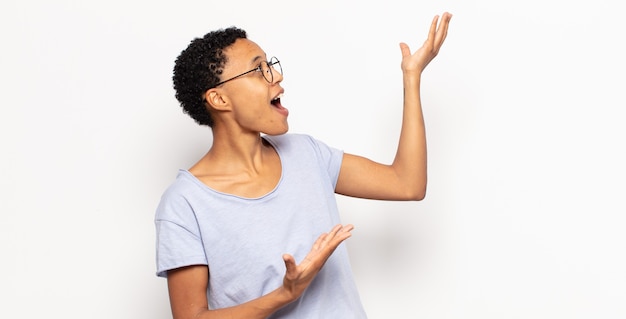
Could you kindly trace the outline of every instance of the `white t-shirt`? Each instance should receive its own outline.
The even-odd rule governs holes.
[[[258,198],[245,198],[216,191],[202,183],[186,170],[180,170],[175,181],[164,193],[158,206],[155,219],[157,234],[157,276],[166,277],[168,270],[191,265],[207,265],[210,273],[207,293],[210,310],[238,305],[266,294],[281,286],[286,269],[282,258],[283,253],[292,254],[298,263],[307,255],[318,236],[340,223],[334,192],[343,156],[343,151],[332,148],[306,135],[296,134],[263,137],[274,146],[281,160],[282,174],[279,182],[274,190]],[[273,319],[282,318],[314,318],[337,319],[366,318],[354,281],[345,245],[341,244],[329,259],[315,279],[300,298],[269,317]]]

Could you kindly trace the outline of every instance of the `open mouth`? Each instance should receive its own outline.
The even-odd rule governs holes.
[[[289,112],[286,108],[283,107],[281,103],[281,99],[283,95],[281,92],[280,94],[273,99],[272,99],[270,103],[274,106],[277,111],[285,116],[288,116]]]
[[[271,100],[271,104],[276,107],[278,108],[282,108],[281,101],[281,99],[283,95],[282,93],[278,95],[278,96]]]

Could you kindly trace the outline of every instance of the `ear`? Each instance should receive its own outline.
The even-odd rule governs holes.
[[[214,88],[208,90],[204,93],[204,97],[207,102],[208,106],[213,109],[218,111],[222,111],[226,110],[230,108],[230,104],[228,98],[219,91],[221,90]]]

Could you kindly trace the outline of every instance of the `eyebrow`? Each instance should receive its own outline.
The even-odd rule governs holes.
[[[254,65],[258,62],[264,58],[260,55],[255,57],[251,60],[250,65]]]

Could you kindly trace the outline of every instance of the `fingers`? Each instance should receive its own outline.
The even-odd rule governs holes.
[[[424,48],[425,47],[436,55],[441,47],[444,41],[447,36],[447,32],[450,20],[452,16],[450,13],[446,12],[442,16],[439,22],[440,17],[437,14],[432,20],[427,39],[424,44]]]
[[[316,251],[320,249],[323,245],[328,237],[328,235],[329,234],[325,233],[321,235],[320,235],[314,243],[311,249]]]
[[[351,232],[355,227],[352,225],[342,225],[340,224],[335,226],[327,233],[320,235],[313,245],[312,249],[305,257],[300,264],[296,264],[294,257],[288,253],[282,256],[286,269],[286,273],[284,279],[284,286],[294,292],[297,286],[302,289],[306,288],[323,266],[327,260],[332,254],[340,243],[351,236]],[[294,295],[300,295],[297,291]]]
[[[297,265],[296,265],[294,257],[288,254],[285,254],[282,256],[286,267],[286,270],[287,276],[291,277],[297,273]]]
[[[324,233],[319,236],[314,243],[311,250],[305,259],[311,261],[319,259],[320,260],[326,260],[334,251],[338,246],[342,242],[351,236],[351,232],[355,227],[352,225],[345,225],[338,224],[331,229],[328,233]]]
[[[304,259],[302,263],[314,263],[318,261],[324,262],[334,251],[339,245],[342,242],[351,236],[351,232],[355,227],[352,225],[345,225],[338,224],[331,229],[330,232],[326,233],[320,235],[313,244],[311,250]],[[288,274],[291,270],[296,271],[296,264],[293,256],[284,253],[283,259],[287,268]]]
[[[351,235],[351,231],[354,230],[354,226],[352,224],[348,224],[343,226],[339,229],[338,234],[346,234],[349,238]]]
[[[333,250],[343,241],[351,236],[350,231],[354,229],[353,225],[345,225],[338,224],[331,229],[330,232],[321,234],[314,243],[312,247],[312,251],[318,251],[330,245]]]
[[[411,55],[411,52],[409,46],[405,43],[402,42],[398,45],[400,45],[401,53],[403,58]]]
[[[436,32],[435,40],[436,48],[440,48],[444,41],[447,36],[447,34],[449,23],[452,17],[452,14],[445,12],[441,18],[441,22],[440,22]]]
[[[438,30],[437,29],[439,17],[437,14],[433,19],[430,27],[428,36],[426,42],[429,43],[433,43],[436,37],[437,32]]]
[[[325,239],[326,243],[336,243],[335,247],[341,243],[343,241],[351,236],[351,232],[354,228],[354,226],[349,224],[344,226],[344,225],[339,224],[335,226],[334,226],[332,230],[328,234]]]
[[[401,66],[404,71],[414,71],[421,72],[430,62],[437,55],[447,36],[449,23],[453,15],[445,11],[441,16],[437,15],[433,17],[429,30],[427,38],[419,49],[412,54],[409,47],[405,42],[400,42],[400,48],[402,55],[402,59]]]

